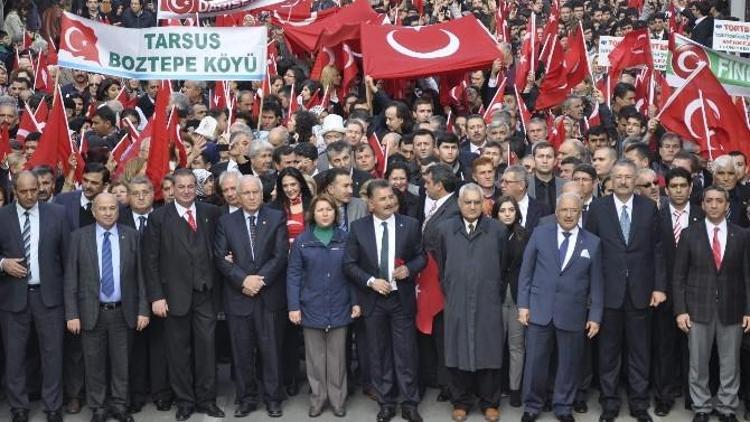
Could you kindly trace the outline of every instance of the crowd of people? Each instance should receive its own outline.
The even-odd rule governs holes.
[[[743,151],[727,151],[709,160],[698,139],[685,139],[660,124],[656,102],[639,103],[641,69],[626,69],[607,91],[596,87],[608,70],[593,63],[593,72],[551,109],[536,110],[545,66],[514,83],[523,60],[522,45],[532,15],[541,36],[544,23],[558,18],[562,44],[580,27],[591,59],[596,57],[599,37],[646,28],[652,38],[666,40],[675,29],[710,48],[714,19],[729,19],[729,1],[458,1],[371,2],[373,9],[401,26],[427,25],[472,14],[498,37],[498,59],[446,93],[438,75],[400,81],[378,80],[362,73],[342,84],[345,70],[330,62],[314,72],[316,55],[292,54],[280,26],[267,11],[243,12],[233,18],[240,27],[266,25],[275,48],[274,71],[265,82],[129,80],[49,65],[49,79],[60,83],[39,89],[39,58],[59,42],[62,10],[113,25],[139,29],[157,24],[154,2],[20,0],[7,3],[0,38],[0,141],[9,144],[0,167],[0,303],[3,387],[12,422],[29,421],[32,400],[39,400],[49,422],[89,407],[92,421],[133,421],[148,402],[182,422],[195,413],[225,417],[217,402],[217,364],[231,364],[236,418],[246,417],[263,405],[270,417],[283,417],[284,400],[309,389],[309,417],[318,417],[328,410],[345,419],[348,396],[363,393],[377,402],[376,421],[420,420],[426,389],[437,389],[437,401],[452,403],[451,419],[463,422],[476,407],[488,422],[501,419],[501,398],[523,410],[522,422],[533,422],[545,411],[566,422],[591,410],[604,422],[614,421],[621,413],[621,387],[626,386],[629,414],[639,422],[669,415],[680,397],[697,422],[708,421],[713,414],[727,422],[750,418],[750,307],[750,171]],[[179,125],[170,134],[169,172],[155,180],[150,165],[153,134],[141,137],[165,95]],[[63,162],[39,164],[36,154],[55,106],[64,107],[74,152]],[[321,0],[310,5],[318,13],[347,5]],[[201,25],[218,24],[220,19],[197,17]],[[597,393],[600,409],[589,410],[590,398]],[[499,7],[508,30],[497,28]]]

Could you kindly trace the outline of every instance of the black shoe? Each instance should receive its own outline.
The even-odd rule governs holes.
[[[378,413],[376,418],[377,422],[389,422],[396,414],[394,406],[380,406],[380,409]]]
[[[132,416],[127,412],[123,412],[113,416],[119,422],[134,422],[134,420]]]
[[[236,409],[234,413],[234,418],[240,418],[248,416],[253,411],[257,410],[257,403],[248,402],[246,403],[241,403]]]
[[[735,414],[730,414],[726,415],[720,415],[719,417],[719,421],[722,422],[738,422],[738,420]]]
[[[552,405],[551,401],[548,400],[544,403],[542,411],[547,412],[551,412],[552,410]]]
[[[539,415],[537,414],[533,414],[529,412],[524,412],[522,418],[521,417],[521,422],[535,422],[537,419]]]
[[[128,412],[131,414],[136,414],[140,412],[146,403],[142,401],[133,401],[128,408]]]
[[[670,413],[672,406],[671,404],[662,402],[657,402],[656,405],[654,412],[656,416],[664,417],[668,415]]]
[[[282,417],[283,415],[281,404],[278,402],[268,402],[267,407],[267,413],[269,417],[277,418],[278,417]]]
[[[12,418],[12,422],[28,422],[29,418],[29,410],[25,409],[13,409],[12,411],[11,409]]]
[[[90,422],[106,422],[107,420],[107,413],[105,412],[94,412],[92,415]]]
[[[80,412],[81,410],[81,401],[77,398],[71,398],[68,402],[65,409],[66,413],[71,414],[76,414]]]
[[[309,418],[316,418],[322,415],[323,411],[323,407],[320,407],[310,406],[308,413]]]
[[[406,407],[402,407],[402,419],[411,422],[422,422],[423,420],[416,407],[414,406],[410,406]]]
[[[522,403],[521,394],[520,390],[511,390],[510,393],[510,406],[513,407],[517,408],[522,406]]]
[[[294,383],[288,386],[286,386],[286,392],[289,397],[293,397],[299,394],[300,389],[298,385],[295,381]]]
[[[171,409],[172,403],[170,400],[158,400],[154,402],[155,405],[157,410],[160,411],[165,412],[163,411],[168,411]]]
[[[578,400],[573,402],[573,410],[577,413],[583,414],[588,412],[588,407],[586,402],[582,400]]]
[[[599,419],[599,422],[614,422],[619,412],[617,411],[613,411],[609,410],[611,411],[604,411],[601,415]]]
[[[194,409],[193,407],[189,406],[178,406],[177,413],[176,411],[175,419],[178,421],[184,421],[189,419],[193,413]]]
[[[442,388],[437,396],[436,401],[439,402],[446,402],[451,400],[451,396],[449,390],[445,388]]]
[[[636,419],[637,422],[653,422],[652,418],[651,417],[648,413],[648,411],[637,411],[639,412],[635,412],[631,413],[631,416]]]
[[[557,416],[558,421],[563,422],[575,422],[575,418],[570,414],[566,415],[561,415]]]
[[[707,413],[699,412],[700,413],[696,413],[692,420],[694,422],[709,422],[709,416]]]
[[[334,416],[339,417],[345,417],[346,415],[346,409],[345,407],[335,408],[334,406],[333,411]]]
[[[210,404],[198,406],[196,409],[196,413],[205,414],[211,417],[218,418],[225,418],[225,413],[214,403],[208,403]]]
[[[684,408],[687,410],[692,410],[692,400],[691,400],[689,395],[687,395],[684,402]]]
[[[63,420],[62,412],[59,410],[56,411],[46,412],[46,418],[47,422],[62,422]]]

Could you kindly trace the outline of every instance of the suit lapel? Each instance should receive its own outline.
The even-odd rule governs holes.
[[[242,241],[243,249],[241,252],[245,254],[248,262],[253,262],[253,255],[250,240],[250,236],[247,225],[245,221],[245,215],[243,210],[239,210],[232,214],[231,213],[235,225],[240,237]]]
[[[377,239],[374,226],[374,217],[371,215],[366,217],[368,222],[367,226],[365,228],[367,236],[366,235],[367,246],[370,250],[370,253],[369,253],[376,268],[379,266],[379,261],[377,245]]]
[[[705,259],[711,269],[712,273],[718,273],[714,260],[712,250],[712,239],[709,238],[705,221],[701,221],[697,223],[698,225],[698,230],[700,230],[700,236],[705,249],[704,255],[706,255]]]
[[[405,227],[402,216],[397,214],[395,216],[395,257],[404,259],[403,254],[405,247]]]
[[[727,257],[732,256],[736,247],[736,230],[732,225],[727,222],[727,238],[723,256],[722,255],[721,265],[717,273],[721,273],[725,267],[724,263],[727,262]]]
[[[22,235],[21,228],[16,206],[14,205],[10,210],[10,216],[12,221],[11,225],[14,232],[14,237],[17,241],[17,245],[18,249],[21,253],[25,252]],[[41,216],[40,218],[40,227],[41,225]],[[41,214],[41,206],[40,208],[40,216]]]
[[[615,205],[615,200],[614,195],[610,195],[605,205],[611,210],[608,214],[612,216],[615,230],[617,231],[619,237],[623,244],[627,247],[628,244],[624,238],[620,224],[618,211]],[[632,228],[633,224],[632,223],[634,213],[633,213],[631,209],[631,232],[633,231]]]
[[[120,268],[120,278],[121,282],[125,280],[124,270],[128,264],[127,260],[130,254],[126,253],[126,249],[128,246],[128,236],[117,224],[116,226],[118,229],[119,239],[118,248],[119,246]]]
[[[570,268],[573,263],[580,257],[583,248],[584,240],[584,234],[583,230],[579,228],[577,237],[571,257],[563,269],[562,267],[561,273]],[[558,258],[559,260],[559,253]]]
[[[166,221],[173,221],[173,230],[178,234],[177,237],[189,251],[190,245],[188,239],[190,229],[188,224],[185,219],[181,217],[177,211],[175,203],[168,204],[166,212],[171,216]]]
[[[265,206],[262,206],[258,212],[258,216],[256,226],[256,239],[254,247],[255,247],[255,256],[258,257],[261,250],[266,243],[266,239],[268,236],[268,229],[267,214],[265,211]]]
[[[85,235],[89,240],[87,248],[92,263],[92,267],[96,269],[96,279],[99,280],[101,279],[101,271],[99,258],[98,254],[98,250],[96,234],[96,224],[93,224],[86,227],[87,233],[86,231]]]

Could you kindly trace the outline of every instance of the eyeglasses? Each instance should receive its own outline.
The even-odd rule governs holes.
[[[654,187],[658,187],[658,184],[659,183],[651,181],[653,182],[649,182],[636,185],[641,188],[648,188],[653,186]]]

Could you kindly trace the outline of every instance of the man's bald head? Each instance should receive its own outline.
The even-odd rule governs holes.
[[[107,192],[100,193],[94,198],[92,210],[95,220],[100,226],[106,230],[108,230],[114,226],[118,218],[119,205],[115,195]]]

